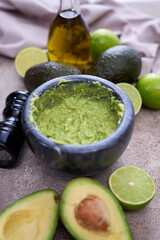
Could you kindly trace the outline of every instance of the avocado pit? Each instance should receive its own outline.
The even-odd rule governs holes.
[[[89,196],[87,197],[81,201],[75,209],[75,216],[79,224],[86,229],[98,232],[107,232],[109,228],[110,224],[109,214],[106,206],[103,201],[95,196]]]

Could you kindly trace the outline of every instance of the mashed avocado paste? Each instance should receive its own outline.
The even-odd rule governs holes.
[[[100,85],[100,82],[79,82],[75,83],[64,80],[61,80],[57,86],[46,91],[40,96],[35,96],[31,101],[30,123],[33,123],[41,133],[58,144],[70,144],[77,145],[90,144],[96,142],[105,138],[112,134],[117,128],[122,118],[124,110],[124,105],[113,96],[112,90]]]

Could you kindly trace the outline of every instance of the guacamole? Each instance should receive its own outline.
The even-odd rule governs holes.
[[[124,109],[124,105],[113,96],[112,90],[100,85],[100,82],[70,82],[62,79],[57,86],[47,90],[40,96],[36,96],[31,100],[30,113],[30,123],[35,124],[36,128],[44,135],[58,144],[64,144],[81,145],[94,143],[111,135],[117,128],[123,116]]]

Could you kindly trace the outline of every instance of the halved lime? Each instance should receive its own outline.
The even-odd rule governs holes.
[[[141,108],[142,104],[142,99],[140,94],[138,90],[131,84],[123,82],[119,83],[116,85],[118,86],[127,94],[131,101],[132,102],[135,114],[136,115],[137,115]]]
[[[17,55],[15,59],[15,67],[18,74],[22,77],[24,77],[26,72],[29,68],[33,66],[41,63],[49,61],[46,53],[43,49],[35,47],[29,47],[21,50]]]
[[[126,166],[120,168],[113,172],[109,179],[109,187],[112,192],[119,201],[124,209],[129,210],[137,210],[147,205],[155,195],[155,185],[153,179],[143,170],[137,167],[133,166]]]
[[[150,73],[141,77],[138,81],[136,86],[141,95],[143,104],[145,106],[154,109],[160,109],[160,73]]]

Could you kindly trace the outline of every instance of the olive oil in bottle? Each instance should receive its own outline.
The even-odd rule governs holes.
[[[90,39],[89,30],[87,25],[80,11],[79,0],[61,0],[60,9],[57,15],[50,28],[48,39],[48,52],[49,60],[59,62],[71,64],[83,71],[88,62],[89,58],[90,50]]]

